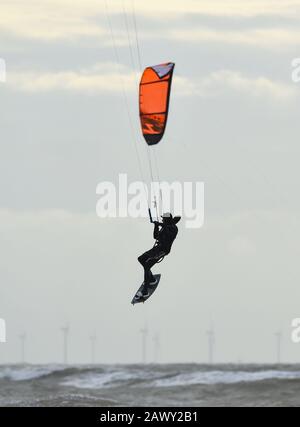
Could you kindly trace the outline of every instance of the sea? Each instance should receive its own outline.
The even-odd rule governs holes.
[[[174,407],[300,407],[300,365],[215,365],[211,366],[192,364],[151,364],[147,365],[77,365],[72,366],[54,365],[0,365],[0,407],[158,407],[163,406]]]

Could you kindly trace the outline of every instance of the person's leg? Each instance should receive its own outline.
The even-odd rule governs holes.
[[[138,262],[144,267],[146,262],[149,257],[149,252],[151,251],[148,251],[142,254],[142,255],[138,257]]]
[[[152,258],[153,254],[153,249],[155,248],[150,249],[140,256],[138,258],[139,263],[143,266],[144,272],[144,292],[145,296],[148,292],[148,285],[152,280],[152,274],[150,270],[152,266],[150,262]]]
[[[155,259],[151,259],[147,261],[144,268],[144,283],[147,285],[151,283],[155,282],[155,279],[152,273],[151,268],[155,265],[157,261]]]
[[[165,254],[159,247],[155,247],[150,251],[148,251],[147,255],[149,258],[145,261],[144,268],[144,285],[145,283],[144,289],[144,293],[147,293],[148,289],[148,287],[151,283],[155,283],[155,279],[153,275],[151,270],[154,265],[161,259],[161,257],[165,256]]]
[[[150,267],[149,269],[147,262],[144,267],[144,283],[146,286],[149,282],[149,277]]]
[[[156,256],[147,262],[148,272],[148,283],[153,283],[155,282],[155,278],[151,270],[157,262],[158,260],[158,258]]]
[[[148,294],[148,290],[149,284],[155,282],[155,279],[151,271],[151,269],[165,254],[157,245],[150,250],[141,255],[138,259],[138,260],[143,267],[144,269],[144,283],[143,294],[146,295]]]

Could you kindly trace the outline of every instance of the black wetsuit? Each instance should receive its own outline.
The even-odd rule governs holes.
[[[138,260],[144,268],[144,274],[145,292],[147,291],[147,287],[149,283],[154,281],[151,269],[159,260],[169,254],[171,250],[173,243],[177,236],[178,232],[178,228],[173,222],[161,224],[157,222],[155,224],[153,236],[156,242],[153,248],[146,252],[138,258]]]

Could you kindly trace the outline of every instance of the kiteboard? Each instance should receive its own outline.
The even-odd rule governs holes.
[[[157,288],[161,278],[161,275],[159,274],[155,275],[154,274],[154,278],[156,279],[156,284],[154,285],[149,285],[148,289],[149,291],[149,293],[147,297],[141,297],[137,294],[142,291],[144,287],[144,283],[142,284],[136,293],[133,299],[132,300],[131,304],[134,305],[138,303],[143,303],[149,299],[155,291]]]

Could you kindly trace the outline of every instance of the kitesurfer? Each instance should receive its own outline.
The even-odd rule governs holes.
[[[154,247],[139,257],[138,260],[144,269],[144,284],[143,289],[140,296],[146,298],[149,294],[149,286],[155,286],[156,282],[155,278],[152,273],[151,269],[154,265],[162,260],[166,256],[170,253],[173,243],[177,236],[178,232],[178,228],[176,224],[180,221],[181,217],[173,217],[171,213],[167,213],[162,216],[162,223],[154,220],[154,231],[153,236],[156,241]]]

